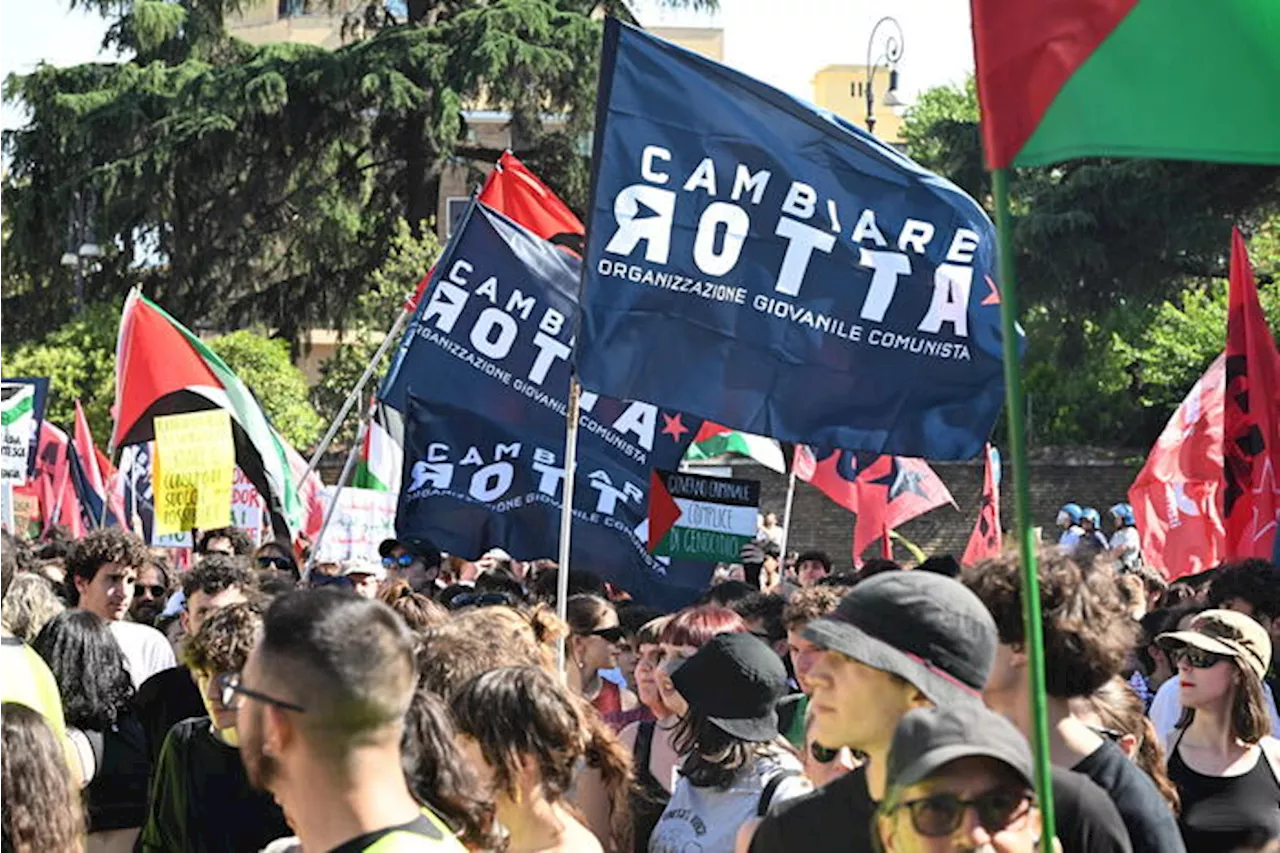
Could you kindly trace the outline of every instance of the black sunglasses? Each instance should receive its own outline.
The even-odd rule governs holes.
[[[1190,646],[1186,646],[1174,653],[1174,665],[1185,659],[1192,668],[1203,669],[1210,668],[1221,662],[1232,660],[1231,656],[1210,652]]]
[[[580,636],[594,636],[599,637],[611,643],[616,643],[622,640],[625,635],[623,629],[619,626],[599,629],[587,632],[578,632]]]
[[[297,704],[275,698],[243,686],[240,673],[227,673],[217,677],[216,681],[221,691],[220,700],[222,705],[229,710],[236,710],[239,706],[241,697],[246,696],[280,708],[305,714],[305,708]]]
[[[275,568],[288,571],[294,569],[294,561],[286,557],[278,557],[262,556],[257,558],[257,563],[260,568]]]
[[[140,597],[147,593],[153,598],[160,598],[164,596],[167,588],[162,585],[147,585],[139,583],[135,583],[134,588],[134,595]]]
[[[465,593],[454,596],[448,603],[448,610],[455,610],[471,606],[479,607],[498,606],[508,606],[512,604],[511,598],[505,593],[496,591],[481,593]]]
[[[915,831],[926,837],[945,837],[955,832],[960,825],[967,810],[973,808],[980,823],[989,832],[995,832],[1003,829],[1027,813],[1033,800],[1032,792],[1022,789],[996,789],[969,800],[964,800],[952,794],[940,794],[899,804],[890,813],[900,808],[907,808]]]

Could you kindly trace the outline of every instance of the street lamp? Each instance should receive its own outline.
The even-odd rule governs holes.
[[[104,255],[102,248],[91,236],[95,199],[89,193],[87,197],[78,191],[75,193],[68,231],[68,249],[60,258],[61,265],[75,269],[75,296],[76,312],[80,313],[84,306],[84,288],[86,267],[95,262]]]
[[[905,102],[897,95],[899,74],[896,66],[902,55],[905,39],[899,22],[891,16],[884,16],[874,25],[868,42],[866,67],[867,73],[865,89],[866,117],[865,121],[868,132],[874,133],[875,124],[873,83],[876,70],[882,65],[887,66],[889,73],[889,86],[883,101],[883,105],[891,107],[903,106]],[[884,44],[884,50],[873,65],[872,59],[876,41],[876,36],[882,25],[891,25],[896,34],[887,32]]]

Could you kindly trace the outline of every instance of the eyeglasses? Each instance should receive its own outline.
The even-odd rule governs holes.
[[[907,808],[915,831],[926,837],[944,837],[954,833],[960,825],[967,810],[973,808],[981,824],[989,833],[1002,830],[1026,814],[1030,807],[1033,797],[1029,790],[999,789],[978,796],[970,800],[963,800],[952,794],[942,794],[902,803],[890,811],[891,813],[899,808]]]
[[[1188,646],[1177,651],[1174,655],[1175,665],[1184,659],[1192,668],[1203,669],[1210,668],[1221,662],[1231,660],[1230,656],[1219,654]]]
[[[221,703],[227,710],[235,710],[240,706],[241,697],[246,696],[283,709],[304,713],[306,709],[299,705],[283,700],[278,699],[243,686],[240,673],[227,673],[217,677],[216,682],[221,691],[220,698]]]
[[[137,583],[134,586],[134,596],[141,597],[148,594],[152,598],[160,598],[164,596],[167,588],[162,585],[148,585]]]
[[[276,557],[262,556],[257,558],[257,563],[260,568],[269,568],[273,567],[282,570],[292,570],[294,566],[294,562],[290,559],[286,557]]]
[[[507,606],[512,604],[511,598],[505,593],[496,591],[483,593],[466,593],[457,595],[450,599],[448,605],[448,610],[455,610],[471,606],[479,607],[498,606]]]
[[[396,557],[387,556],[382,559],[383,566],[388,569],[397,568],[408,568],[413,562],[415,558],[413,554],[404,553]]]
[[[612,626],[614,627],[603,628],[587,632],[577,632],[579,636],[592,636],[599,637],[610,643],[616,643],[623,639],[624,635],[623,629],[619,626]]]

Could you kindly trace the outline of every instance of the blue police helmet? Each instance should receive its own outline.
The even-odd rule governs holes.
[[[1096,528],[1100,527],[1101,523],[1101,518],[1099,513],[1095,508],[1089,507],[1085,507],[1081,513],[1081,519],[1089,521]]]
[[[1075,524],[1081,520],[1082,514],[1082,509],[1078,504],[1072,503],[1067,503],[1060,508],[1059,513],[1059,517],[1065,516],[1070,523]]]
[[[1133,507],[1127,503],[1118,503],[1110,508],[1109,512],[1123,525],[1128,526],[1135,525]]]

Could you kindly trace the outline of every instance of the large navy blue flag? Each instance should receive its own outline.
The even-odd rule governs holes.
[[[378,395],[386,406],[403,417],[408,415],[410,391],[426,405],[441,404],[478,415],[525,441],[564,447],[580,261],[484,205],[473,204],[437,264],[435,277],[420,301]],[[649,404],[583,393],[579,426],[580,457],[608,460],[639,486],[641,518],[647,513],[650,468],[676,468],[702,421]],[[641,596],[642,591],[629,585],[640,577],[630,543],[619,528],[613,537],[596,536],[597,548],[579,551],[586,561],[577,563]],[[412,532],[437,540],[427,511],[397,520],[405,536]],[[510,542],[489,541],[522,559],[556,556],[556,549],[525,552],[512,543],[534,541],[533,533],[525,533]],[[517,514],[501,530],[510,532],[531,515]],[[405,425],[395,430],[405,436],[406,466],[413,464]],[[454,552],[472,559],[484,552],[455,547]],[[660,585],[666,580],[659,572],[651,582]],[[710,566],[694,569],[705,577]],[[545,517],[536,522],[545,529]]]
[[[745,431],[814,446],[937,459],[969,458],[980,452],[1003,403],[995,231],[980,206],[958,188],[841,119],[689,51],[610,19],[606,22],[583,301],[584,319],[576,357],[583,387],[613,396],[646,399]]]
[[[425,536],[450,553],[475,556],[496,545],[523,559],[557,556],[564,471],[564,431],[541,433],[497,422],[461,407],[423,401],[411,392],[408,399],[403,487],[398,501],[396,524],[397,536]],[[691,603],[708,583],[710,564],[672,562],[653,556],[646,551],[649,474],[618,453],[604,452],[600,442],[580,442],[574,493],[574,510],[570,565],[591,570],[631,592],[638,601],[674,609]]]

